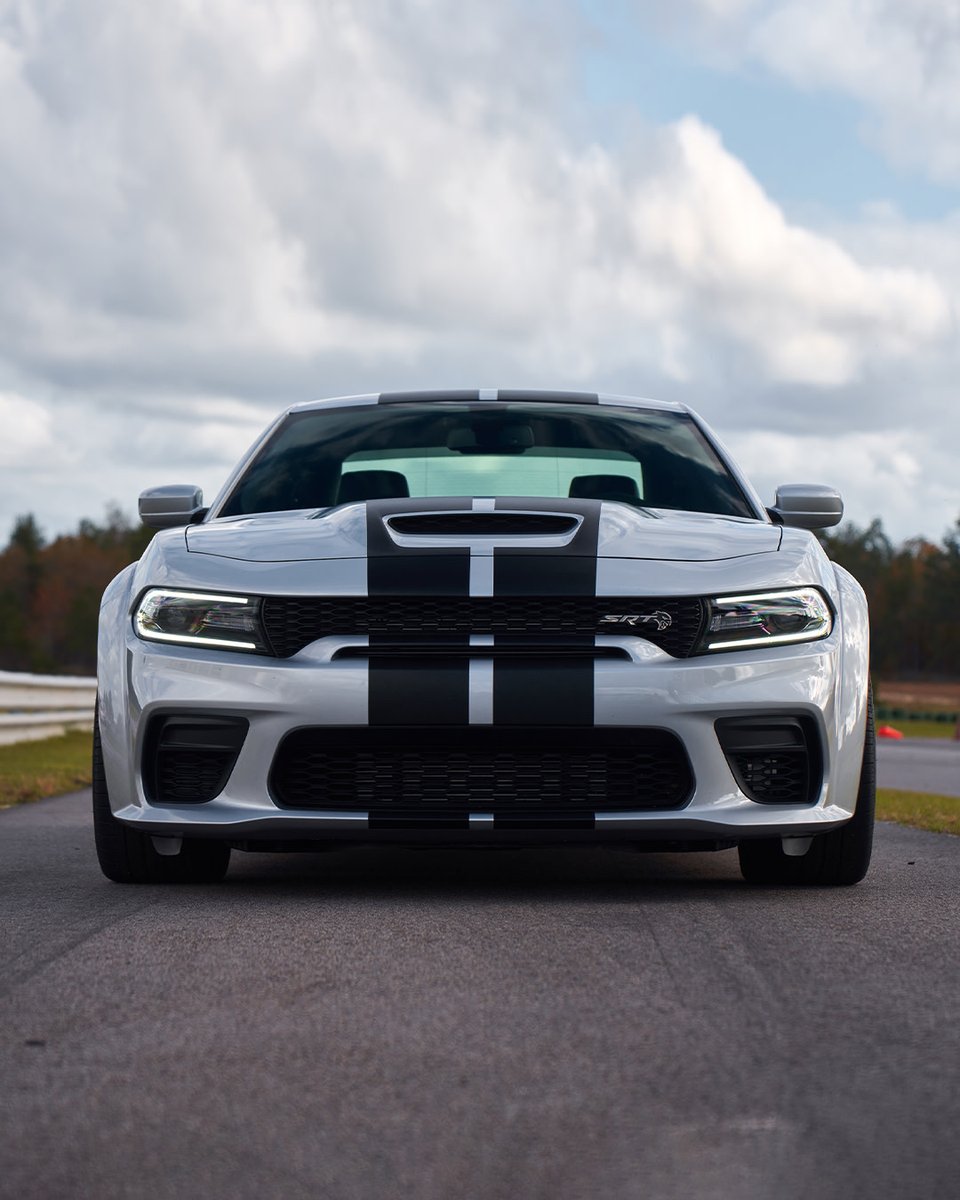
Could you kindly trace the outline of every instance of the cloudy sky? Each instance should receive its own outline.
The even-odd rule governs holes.
[[[201,483],[211,498],[236,457],[279,407],[309,397],[425,386],[557,386],[683,399],[717,428],[770,501],[777,482],[828,482],[840,487],[857,524],[881,516],[892,537],[939,536],[960,516],[960,344],[960,2],[953,0],[170,0],[0,0],[0,544],[17,513],[33,510],[51,535],[117,501],[131,514],[141,487],[176,481]]]

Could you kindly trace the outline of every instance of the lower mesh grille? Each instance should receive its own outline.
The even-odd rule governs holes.
[[[425,739],[424,729],[303,729],[286,736],[277,753],[271,775],[271,793],[280,806],[368,812],[372,823],[462,823],[472,813],[492,813],[499,823],[591,823],[595,812],[678,808],[688,801],[694,784],[684,749],[675,736],[660,730],[587,730],[474,727]]]
[[[153,719],[145,742],[144,763],[144,780],[149,799],[156,804],[184,804],[205,803],[215,798],[224,788],[238,756],[248,727],[246,720],[235,718],[210,718],[183,716],[158,716]]]
[[[776,720],[728,719],[717,722],[717,732],[731,769],[741,789],[750,799],[766,804],[807,804],[813,802],[819,792],[821,777],[820,761],[816,733],[807,721],[797,718],[785,718]]]
[[[157,765],[157,792],[160,803],[205,802],[215,797],[222,789],[222,781],[229,770],[233,756],[228,751],[208,752],[167,748],[159,757]]]

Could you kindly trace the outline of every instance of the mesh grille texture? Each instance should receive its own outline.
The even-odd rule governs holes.
[[[332,635],[371,635],[414,636],[483,633],[536,637],[560,634],[593,635],[600,632],[643,637],[677,658],[689,657],[697,645],[704,621],[705,603],[698,598],[575,597],[553,596],[454,597],[420,596],[338,597],[268,597],[263,601],[262,618],[274,655],[287,658],[321,637]],[[653,622],[600,624],[605,615],[641,616],[662,612],[671,622],[661,630]]]
[[[427,743],[424,730],[303,729],[288,735],[278,750],[271,777],[272,796],[281,806],[369,812],[370,816],[422,821],[465,820],[470,813],[492,813],[497,820],[539,821],[592,820],[595,812],[677,808],[687,802],[694,784],[685,753],[675,736],[658,730],[589,730],[474,727],[439,736],[432,732]]]

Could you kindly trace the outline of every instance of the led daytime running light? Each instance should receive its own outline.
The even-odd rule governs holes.
[[[726,605],[747,604],[771,600],[797,597],[806,594],[813,594],[820,598],[820,593],[814,588],[808,587],[793,589],[786,589],[782,590],[714,598],[712,602],[716,605]]]
[[[138,626],[138,631],[145,640],[168,642],[176,644],[186,644],[248,650],[255,650],[259,648],[256,643],[250,642],[233,641],[190,635],[169,634],[157,631],[142,632],[142,628]]]

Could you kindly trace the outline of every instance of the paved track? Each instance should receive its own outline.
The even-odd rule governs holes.
[[[960,797],[960,741],[941,739],[926,739],[915,738],[902,741],[878,739],[878,782],[880,786]]]
[[[302,857],[238,855],[223,886],[179,889],[118,887],[101,879],[94,862],[86,794],[0,813],[0,1197],[75,1198],[421,1198],[770,1200],[955,1197],[960,1177],[960,975],[957,901],[960,839],[881,826],[874,871],[858,889],[789,892],[750,888],[739,881],[734,855],[638,856],[610,852],[420,853],[358,850]]]

